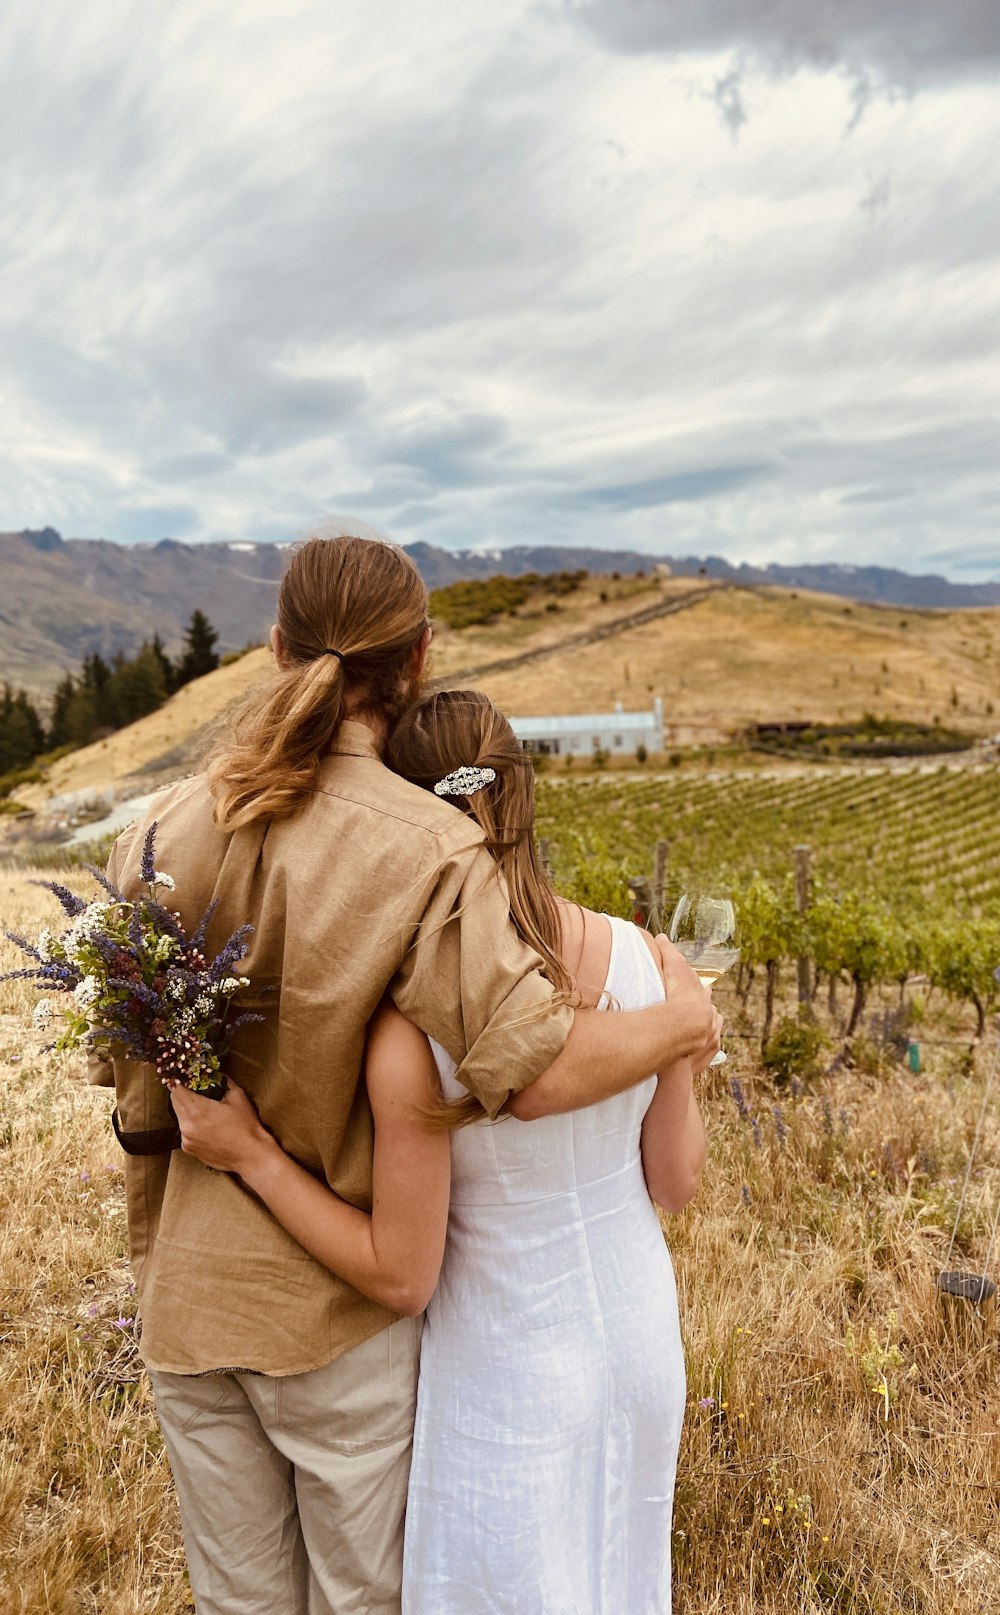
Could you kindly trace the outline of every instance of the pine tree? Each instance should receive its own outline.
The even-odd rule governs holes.
[[[32,759],[41,754],[45,748],[45,731],[43,723],[36,708],[22,688],[15,700],[15,712],[23,722],[29,739]]]
[[[219,658],[214,648],[218,640],[218,635],[204,614],[197,608],[193,613],[186,635],[186,647],[177,670],[176,683],[179,687],[216,669],[219,664]]]
[[[26,767],[44,748],[44,730],[36,710],[23,690],[18,691],[16,695],[9,684],[5,684],[0,702],[0,773]]]
[[[123,727],[156,710],[163,704],[167,694],[160,661],[151,645],[145,643],[134,659],[116,658],[109,689],[112,710],[116,727]]]
[[[98,654],[85,658],[77,678],[67,672],[55,690],[47,739],[47,748],[81,747],[90,743],[99,733],[116,727],[113,706],[113,672]]]
[[[57,687],[53,698],[47,742],[49,749],[55,749],[72,743],[71,726],[71,714],[77,687],[76,682],[71,674],[67,672]]]
[[[159,633],[155,633],[150,648],[160,668],[165,694],[169,695],[176,687],[177,670],[166,652]]]
[[[106,731],[110,724],[105,720],[99,726],[97,714],[97,705],[94,693],[81,684],[74,687],[68,706],[67,719],[67,737],[64,743],[76,747],[85,746],[93,740],[100,729]]]
[[[92,733],[98,729],[115,728],[115,721],[111,686],[112,670],[100,654],[95,652],[84,658],[81,671],[80,688],[89,697],[93,715]]]

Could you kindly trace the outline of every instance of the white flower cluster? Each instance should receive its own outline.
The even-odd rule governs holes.
[[[175,956],[179,950],[179,944],[173,936],[165,933],[157,938],[152,950],[153,956],[157,963],[165,963]]]
[[[177,1003],[183,1003],[187,995],[187,990],[185,981],[179,977],[174,976],[168,983],[166,989],[166,996]]]
[[[78,1008],[87,1009],[94,1005],[100,998],[100,985],[96,977],[89,975],[83,978],[74,989],[73,996]]]
[[[242,989],[249,987],[250,983],[249,978],[243,977],[225,977],[220,984],[220,988],[221,992],[228,996],[233,994]]]
[[[152,884],[157,886],[161,886],[169,891],[174,891],[176,888],[175,880],[168,874],[157,871],[154,872]]]
[[[75,950],[88,941],[103,928],[107,917],[116,905],[94,901],[76,917],[66,934],[64,944],[67,955],[73,957]]]
[[[210,994],[202,993],[195,1001],[193,1007],[195,1012],[199,1017],[204,1018],[210,1015],[214,1008],[214,1003]]]
[[[54,957],[56,939],[50,929],[44,928],[41,933],[36,944],[38,952],[43,961],[48,962]]]
[[[36,1030],[43,1031],[47,1029],[51,1021],[53,1013],[53,1004],[47,997],[39,1000],[34,1009],[32,1019],[33,1026]]]

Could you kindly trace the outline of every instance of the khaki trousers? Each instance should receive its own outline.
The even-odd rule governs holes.
[[[404,1514],[415,1410],[421,1319],[403,1319],[324,1368],[286,1377],[233,1373],[193,1376],[151,1371],[156,1406],[179,1499],[185,1546],[198,1615],[399,1615]]]

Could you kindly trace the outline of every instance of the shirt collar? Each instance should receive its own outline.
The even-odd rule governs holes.
[[[367,725],[357,720],[345,719],[340,725],[331,748],[333,754],[381,758],[381,747],[373,730]]]

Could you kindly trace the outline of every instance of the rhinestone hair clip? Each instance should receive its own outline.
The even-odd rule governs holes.
[[[468,796],[477,792],[496,779],[496,771],[490,767],[465,766],[451,772],[434,785],[433,792],[440,796]]]

